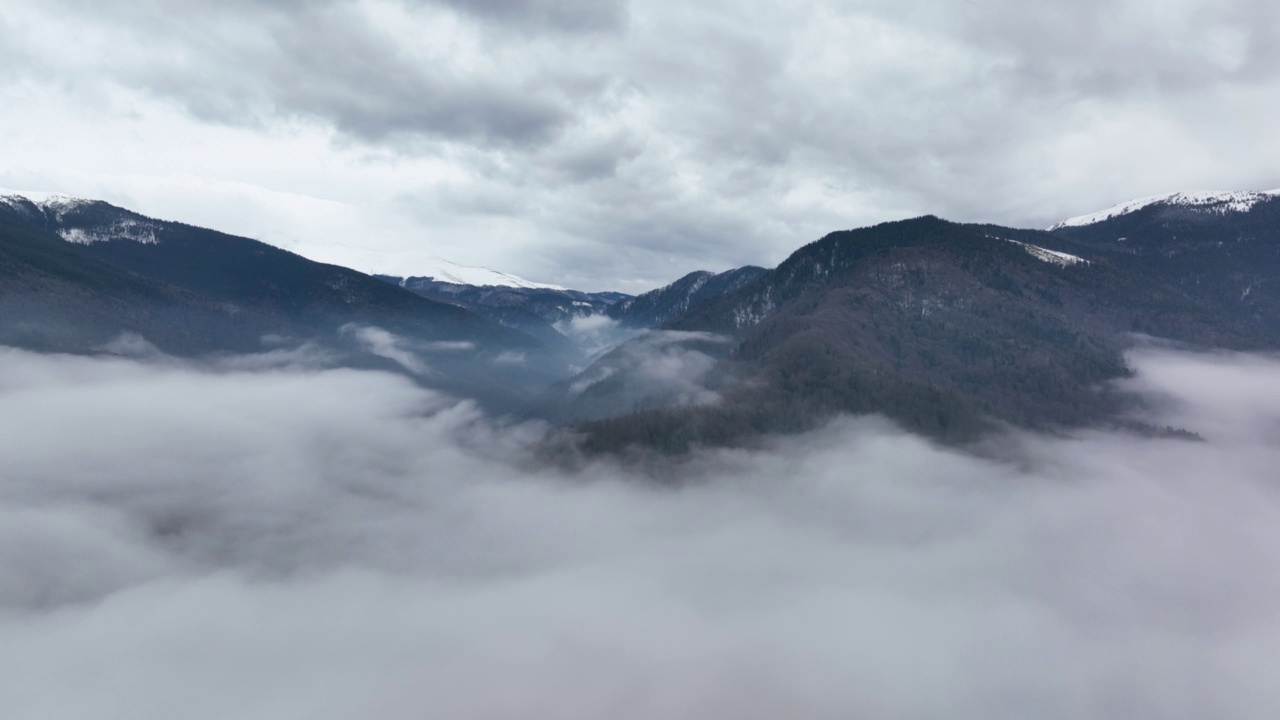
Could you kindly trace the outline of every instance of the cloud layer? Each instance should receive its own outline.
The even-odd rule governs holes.
[[[965,3],[721,1],[684,4],[642,1],[514,0],[325,0],[321,2],[172,0],[127,4],[53,0],[40,4],[10,2],[0,23],[0,99],[18,111],[0,121],[6,143],[0,185],[101,195],[164,216],[229,228],[330,259],[383,268],[426,252],[586,289],[648,290],[692,270],[775,263],[796,247],[834,229],[920,214],[1038,226],[1133,197],[1202,187],[1267,189],[1280,184],[1273,166],[1280,146],[1271,130],[1280,94],[1280,9],[1264,0],[1011,3],[1004,0]]]
[[[1089,433],[1058,439],[1011,435],[973,453],[942,449],[873,419],[843,419],[814,434],[778,440],[766,451],[704,453],[654,479],[600,462],[571,473],[537,462],[530,451],[544,432],[536,426],[502,426],[459,404],[387,374],[247,362],[205,367],[135,360],[48,357],[4,349],[0,358],[0,670],[0,704],[10,718],[411,718],[1097,717],[1266,718],[1280,702],[1280,601],[1278,449],[1280,361],[1250,356],[1137,355],[1134,388],[1153,398],[1149,418],[1200,431],[1205,442]]]

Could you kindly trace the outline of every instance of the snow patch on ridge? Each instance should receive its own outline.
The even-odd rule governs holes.
[[[4,194],[0,196],[0,202],[17,212],[24,217],[31,218],[38,215],[38,205],[33,211],[33,204],[30,204],[26,198],[20,195],[12,194]]]
[[[55,219],[59,219],[69,211],[95,201],[78,198],[59,193],[45,192],[0,190],[0,201],[17,210],[22,210],[28,207],[25,202],[35,206],[48,215],[52,215]]]
[[[1062,266],[1071,266],[1083,263],[1087,265],[1091,263],[1083,258],[1066,253],[1052,250],[1031,244],[1015,240],[1006,240],[1022,247],[1027,253],[1042,261]]]
[[[333,264],[366,272],[404,278],[425,277],[441,282],[477,286],[495,286],[566,291],[563,286],[533,282],[515,275],[482,267],[459,264],[426,252],[386,253],[343,245],[325,245],[313,247],[292,247],[286,244],[270,243],[314,261]],[[85,244],[122,239],[148,244],[158,243],[160,224],[141,219],[121,219],[106,227],[90,228],[63,228],[56,232],[67,242]],[[60,222],[69,211],[97,201],[56,193],[0,189],[0,202],[25,215],[31,216],[33,207],[48,219]]]
[[[90,204],[95,201],[58,194],[46,194],[28,193],[27,197],[47,213],[52,215],[59,219],[71,210]],[[39,195],[44,196],[36,199]]]
[[[107,225],[92,228],[66,227],[57,229],[56,233],[67,242],[78,244],[87,244],[124,239],[146,244],[155,244],[159,242],[157,233],[160,228],[158,224],[144,219],[120,218]],[[45,221],[61,223],[69,212],[96,201],[54,193],[25,191],[14,193],[5,192],[0,201],[29,217],[33,215],[33,207],[41,213]],[[41,219],[38,215],[31,219]]]
[[[400,278],[404,281],[410,278],[428,278],[441,282],[477,286],[495,286],[564,291],[570,289],[559,285],[534,282],[515,275],[479,266],[464,265],[440,257],[431,252],[420,250],[389,252],[368,248],[359,248],[339,243],[301,246],[281,245],[286,249],[314,261],[337,265],[372,274]]]
[[[1251,191],[1201,191],[1179,192],[1127,201],[1097,212],[1070,218],[1050,226],[1048,230],[1052,231],[1066,227],[1075,227],[1086,226],[1135,212],[1151,205],[1160,204],[1176,205],[1191,208],[1208,213],[1223,214],[1230,212],[1246,212],[1260,202],[1280,196],[1280,189],[1259,192]]]
[[[104,228],[97,229],[67,228],[58,230],[57,234],[68,242],[78,244],[86,244],[124,239],[144,244],[158,244],[157,226],[150,222],[131,220],[119,220]]]
[[[518,276],[484,267],[464,265],[433,256],[434,268],[423,268],[421,272],[415,272],[413,276],[426,276],[438,281],[477,286],[502,286],[532,289],[569,290],[562,286],[532,282]]]
[[[1042,261],[1066,267],[1081,264],[1090,265],[1092,262],[1081,257],[1008,238],[1003,238],[989,234],[984,237],[996,240],[1001,240],[1018,245],[1029,254]]]

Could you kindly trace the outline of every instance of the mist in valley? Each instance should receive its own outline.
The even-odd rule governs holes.
[[[942,447],[874,417],[842,417],[806,435],[771,438],[754,450],[703,450],[682,461],[635,468],[602,458],[550,463],[542,450],[561,432],[539,423],[488,417],[473,404],[428,391],[400,374],[335,368],[303,349],[197,363],[165,357],[58,356],[0,348],[0,653],[0,706],[8,718],[700,718],[1267,718],[1280,704],[1280,480],[1280,358],[1146,349],[1128,357],[1137,374],[1120,388],[1144,399],[1141,422],[1197,434],[1158,438],[1098,430],[1051,436],[1011,430],[971,448]],[[392,337],[364,338],[400,353]]]

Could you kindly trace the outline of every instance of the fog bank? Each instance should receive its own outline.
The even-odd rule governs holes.
[[[301,355],[276,363],[244,358],[204,367],[167,360],[46,356],[0,348],[0,678],[0,705],[6,718],[681,718],[1272,718],[1280,697],[1280,361],[1270,357],[1142,352],[1131,357],[1139,374],[1124,387],[1150,399],[1144,421],[1194,430],[1204,442],[1087,431],[1062,439],[1010,433],[978,455],[937,446],[874,418],[844,418],[808,435],[772,440],[765,450],[703,452],[681,468],[680,483],[659,484],[602,461],[571,473],[530,462],[541,426],[506,424],[390,373],[312,368]]]

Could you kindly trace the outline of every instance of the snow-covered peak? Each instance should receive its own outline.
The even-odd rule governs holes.
[[[1048,229],[1052,231],[1062,228],[1086,226],[1135,212],[1151,205],[1161,204],[1182,206],[1210,213],[1223,214],[1230,212],[1246,212],[1259,202],[1280,196],[1280,189],[1267,191],[1200,191],[1178,192],[1128,201],[1097,212],[1068,219],[1053,225]]]
[[[67,242],[78,244],[89,244],[124,239],[146,244],[158,243],[159,224],[148,220],[128,217],[120,217],[93,227],[58,227],[54,231]],[[21,212],[31,213],[31,206],[35,206],[47,220],[62,224],[66,215],[74,209],[95,203],[94,200],[78,198],[58,193],[23,191],[16,192],[0,191],[0,201]]]
[[[480,266],[465,265],[448,260],[423,250],[398,251],[389,252],[340,244],[280,244],[286,249],[315,261],[338,265],[373,274],[405,278],[425,277],[444,282],[477,286],[497,286],[533,289],[568,290],[563,286],[534,282],[515,275]]]
[[[29,216],[33,214],[31,207],[27,202],[27,198],[16,194],[5,193],[0,195],[0,204],[10,208],[25,216]]]
[[[563,286],[533,282],[512,274],[477,266],[455,263],[428,252],[414,251],[389,253],[343,245],[294,245],[287,243],[272,243],[315,261],[339,265],[376,274],[404,277],[428,277],[438,281],[477,286],[499,286],[533,289],[568,290]],[[83,244],[122,239],[148,244],[158,243],[162,224],[144,218],[126,218],[115,219],[108,225],[90,228],[64,227],[56,231],[67,242]],[[30,213],[32,205],[50,219],[61,222],[68,211],[97,201],[48,192],[17,191],[0,189],[0,202],[21,212]]]
[[[556,285],[538,283],[530,281],[515,275],[483,267],[463,265],[438,257],[432,256],[432,267],[422,267],[413,272],[413,276],[421,276],[430,277],[438,281],[477,286],[500,286],[533,289],[567,290],[568,288]]]
[[[93,200],[75,197],[62,194],[50,193],[36,194],[28,193],[27,197],[40,207],[48,211],[65,211],[93,203]]]
[[[74,197],[59,193],[43,192],[0,190],[0,200],[11,207],[18,208],[22,207],[23,200],[29,202],[44,211],[61,214],[77,207],[92,203],[92,200]]]

